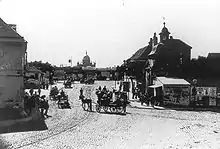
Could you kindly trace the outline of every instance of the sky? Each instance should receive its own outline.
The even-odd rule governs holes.
[[[205,56],[210,52],[220,52],[220,1],[218,0],[0,0],[0,16],[7,24],[17,24],[17,31],[28,43],[27,51],[28,53],[28,61],[36,61],[48,62],[54,65],[60,66],[60,64],[69,65],[68,59],[72,58],[72,65],[76,65],[77,62],[82,60],[85,55],[86,50],[92,61],[97,62],[97,67],[111,67],[117,65],[121,65],[123,61],[129,58],[139,49],[147,45],[154,32],[159,34],[163,26],[164,19],[165,17],[166,26],[173,37],[174,38],[180,39],[192,47],[191,53],[192,57]]]

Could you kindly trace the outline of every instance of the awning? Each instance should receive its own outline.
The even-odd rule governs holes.
[[[191,84],[184,79],[174,78],[161,77],[157,77],[155,85],[156,84],[161,83],[163,85],[177,85],[188,86]]]

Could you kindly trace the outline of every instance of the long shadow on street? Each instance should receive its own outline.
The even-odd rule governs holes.
[[[47,130],[48,128],[43,119],[38,119],[40,120],[32,120],[27,122],[17,123],[10,126],[0,127],[0,134],[7,133],[22,132],[34,131],[38,131]]]

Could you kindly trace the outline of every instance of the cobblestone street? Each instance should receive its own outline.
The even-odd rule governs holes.
[[[71,109],[58,109],[57,105],[54,101],[50,101],[50,108],[48,114],[51,116],[45,120],[45,122],[48,130],[9,133],[5,133],[0,135],[2,142],[2,148],[6,148],[10,149],[14,148],[31,149],[45,149],[54,148],[52,149],[89,148],[107,148],[111,149],[116,148],[127,149],[146,148],[144,149],[153,148],[165,149],[180,148],[192,148],[205,149],[211,148],[216,149],[220,148],[220,114],[213,112],[204,112],[186,111],[166,109],[154,109],[149,107],[143,108],[139,102],[132,102],[127,108],[127,115],[122,115],[106,113],[97,113],[95,110],[95,104],[96,100],[95,90],[98,86],[102,86],[106,85],[110,90],[113,85],[114,87],[114,82],[108,81],[96,81],[94,85],[74,84],[72,89],[65,89],[65,91],[69,97]],[[93,112],[84,111],[81,106],[81,101],[78,99],[80,87],[84,88],[86,96],[90,96],[93,100]],[[57,84],[58,88],[62,87],[62,84]],[[45,91],[42,91],[42,93],[49,94]]]

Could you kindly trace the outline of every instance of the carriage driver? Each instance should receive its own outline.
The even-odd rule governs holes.
[[[83,91],[82,87],[80,90],[80,94],[79,99],[82,100],[84,99]]]
[[[63,90],[62,90],[60,94],[62,96],[60,97],[65,97],[65,94]]]

